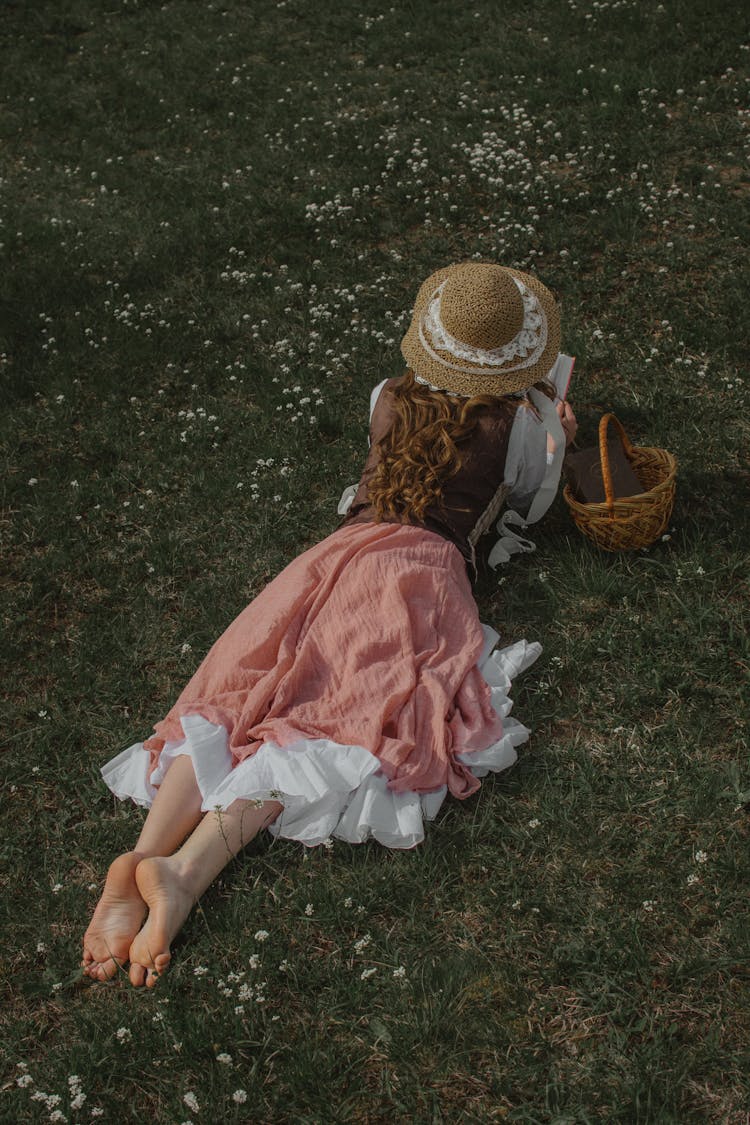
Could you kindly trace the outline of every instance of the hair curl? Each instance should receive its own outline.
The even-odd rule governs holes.
[[[417,382],[412,371],[408,370],[401,381],[393,387],[395,417],[393,425],[379,443],[379,459],[368,485],[368,496],[377,521],[420,522],[431,504],[442,501],[443,486],[459,471],[463,461],[461,446],[470,438],[478,422],[482,409],[502,405],[513,412],[521,405],[534,409],[528,399],[505,396],[480,395],[467,399],[432,390]],[[535,386],[552,398],[555,390],[544,379]]]

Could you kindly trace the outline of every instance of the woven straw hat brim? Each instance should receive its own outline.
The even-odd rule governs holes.
[[[428,277],[419,290],[409,328],[401,343],[401,350],[408,366],[421,378],[435,387],[466,396],[489,394],[498,397],[526,390],[548,374],[554,365],[560,350],[560,318],[558,306],[549,290],[534,276],[511,268],[501,267],[509,274],[524,283],[538,299],[547,319],[547,341],[543,353],[533,365],[518,371],[503,371],[501,367],[487,368],[487,374],[466,373],[445,366],[430,356],[420,341],[419,331],[420,321],[435,291],[458,266],[452,265],[436,271]],[[443,353],[450,363],[461,363],[447,353]]]

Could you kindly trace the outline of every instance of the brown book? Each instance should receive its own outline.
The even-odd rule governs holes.
[[[606,500],[600,455],[600,450],[598,446],[566,454],[564,468],[567,480],[577,500],[584,503],[600,503]],[[621,442],[616,436],[608,441],[609,464],[615,498],[634,495],[644,492],[644,487],[638,479],[625,454]]]

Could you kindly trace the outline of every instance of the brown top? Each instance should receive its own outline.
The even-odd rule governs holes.
[[[458,472],[443,485],[443,496],[429,506],[423,519],[403,521],[395,517],[384,521],[394,523],[407,522],[417,524],[444,537],[454,543],[467,561],[471,571],[476,576],[476,545],[479,539],[496,521],[508,491],[503,482],[508,444],[515,412],[498,399],[497,407],[486,408],[480,416],[470,442],[463,450],[463,462]],[[367,494],[368,485],[380,455],[380,443],[393,424],[394,414],[393,389],[402,379],[389,379],[381,389],[370,423],[370,451],[356,493],[344,523],[378,522]]]

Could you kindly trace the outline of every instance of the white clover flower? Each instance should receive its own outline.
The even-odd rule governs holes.
[[[695,853],[695,862],[703,864],[708,861],[708,854],[704,851],[700,850]]]
[[[314,912],[314,908],[312,903],[308,903],[305,908],[304,914],[308,916],[312,916]]]
[[[16,1085],[20,1088],[26,1088],[31,1085],[33,1085],[33,1080],[30,1074],[26,1073],[23,1073],[16,1078]]]
[[[397,969],[393,970],[392,974],[394,978],[399,979],[405,978],[406,974],[406,970],[404,966],[400,965]]]
[[[237,1104],[244,1104],[247,1100],[247,1092],[241,1088],[234,1091],[232,1095],[232,1100]]]
[[[367,979],[377,972],[377,967],[371,967],[363,970],[360,976],[361,981]]]
[[[191,1091],[187,1091],[183,1096],[183,1102],[192,1112],[199,1112],[199,1106],[196,1095]]]
[[[233,1060],[231,1055],[225,1052],[223,1052],[216,1055],[216,1061],[223,1065],[231,1065]]]
[[[116,1037],[120,1043],[126,1043],[132,1041],[132,1033],[130,1029],[123,1026],[116,1031]]]
[[[197,965],[193,971],[193,975],[199,977],[204,975],[208,973],[208,968],[201,965]]]
[[[691,886],[699,882],[699,876],[693,873],[687,876],[687,885]]]
[[[188,642],[184,642],[180,649],[181,654],[186,654],[192,651],[192,646]]]
[[[353,904],[353,901],[351,897],[347,897],[344,901],[343,905],[344,905],[345,908],[351,908]]]
[[[70,1108],[75,1111],[81,1108],[87,1099],[86,1094],[79,1090],[70,1103]]]
[[[528,827],[534,829],[540,826],[540,822],[536,817],[528,822]]]
[[[270,935],[268,931],[264,930],[258,930],[254,935],[254,940],[260,942],[264,942],[268,939]]]
[[[371,942],[372,938],[370,933],[366,933],[363,937],[354,943],[354,949],[356,953],[361,953],[363,949],[367,947]]]

